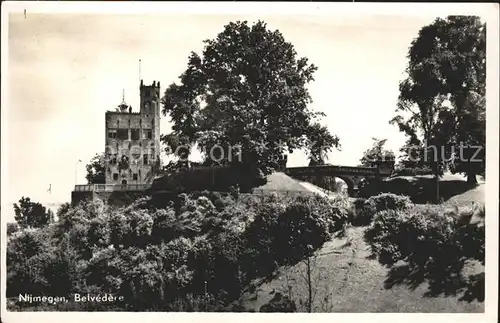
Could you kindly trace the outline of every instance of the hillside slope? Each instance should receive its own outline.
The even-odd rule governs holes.
[[[454,196],[450,198],[447,202],[450,203],[461,203],[476,202],[484,204],[486,200],[486,186],[484,182],[483,183],[479,183],[476,187],[469,190],[463,193]]]
[[[475,300],[470,302],[462,299],[460,294],[445,296],[431,293],[426,282],[415,287],[400,283],[405,277],[401,273],[397,274],[384,267],[376,260],[369,259],[370,254],[369,247],[363,238],[364,228],[357,227],[348,229],[345,237],[332,239],[316,252],[312,262],[313,312],[419,312],[430,313],[443,312],[458,313],[462,312],[475,313],[484,311],[484,303]],[[270,301],[277,292],[291,296],[298,306],[298,311],[306,311],[307,292],[306,273],[306,267],[303,262],[289,268],[281,268],[277,276],[269,281],[255,281],[257,288],[251,292],[246,292],[237,303],[247,310],[258,311],[260,307]],[[485,185],[483,181],[475,188],[450,198],[447,203],[479,202],[484,204],[484,191]],[[322,195],[334,195],[335,193],[325,191],[311,183],[299,182],[303,187],[312,192]],[[464,271],[464,275],[484,272],[484,267],[477,263],[473,263],[468,265]],[[457,181],[454,176],[443,179],[447,181]]]
[[[329,241],[315,254],[319,257],[312,261],[313,312],[466,312],[475,313],[484,311],[484,303],[475,301],[471,302],[460,300],[460,296],[456,295],[447,297],[439,295],[429,295],[428,286],[425,282],[414,289],[404,285],[391,284],[401,278],[390,274],[389,270],[381,265],[375,260],[368,259],[369,254],[369,247],[363,240],[363,228],[349,228],[345,238]],[[307,286],[305,278],[306,268],[304,263],[300,263],[290,268],[281,268],[279,275],[272,280],[261,284],[254,292],[246,292],[238,303],[248,310],[258,311],[260,307],[270,301],[276,292],[280,292],[285,295],[291,295],[293,300],[298,304],[298,311],[305,311],[305,305],[307,298]],[[471,273],[478,272],[482,269],[480,265],[471,265],[467,271]],[[304,305],[300,306],[301,300]]]

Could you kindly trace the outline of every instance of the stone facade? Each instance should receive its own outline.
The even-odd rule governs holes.
[[[152,85],[144,85],[141,79],[140,90],[140,112],[132,112],[132,108],[124,102],[119,106],[117,111],[107,111],[105,115],[105,142],[106,164],[105,171],[106,184],[147,184],[152,183],[156,169],[160,167],[160,94],[160,83],[154,81]]]

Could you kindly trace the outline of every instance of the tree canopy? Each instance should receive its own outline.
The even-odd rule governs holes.
[[[387,140],[388,139],[382,139],[372,138],[373,142],[373,146],[369,149],[364,152],[363,156],[360,160],[361,166],[370,167],[376,167],[379,161],[395,161],[395,155],[393,151],[385,149],[384,146]]]
[[[251,26],[245,21],[228,23],[215,39],[204,41],[205,45],[202,55],[192,52],[189,57],[187,68],[180,77],[180,84],[171,84],[166,91],[163,100],[163,114],[170,117],[172,124],[172,133],[162,136],[162,141],[168,148],[169,153],[185,159],[189,157],[190,150],[196,144],[202,151],[206,164],[233,165],[246,166],[250,173],[261,177],[270,173],[276,166],[276,159],[281,157],[283,153],[305,148],[315,155],[339,145],[339,139],[320,126],[315,125],[323,114],[309,110],[308,105],[312,100],[307,89],[307,84],[314,80],[313,75],[317,68],[304,57],[299,58],[293,45],[287,41],[279,31],[269,31],[265,22],[259,21]],[[321,145],[312,142],[322,141]]]
[[[89,184],[105,184],[105,157],[104,153],[100,154],[96,154],[90,161],[86,166],[86,172],[87,170],[86,179]]]
[[[53,213],[50,209],[48,210],[40,203],[31,201],[30,197],[22,197],[18,202],[20,204],[14,203],[13,205],[15,213],[15,219],[20,228],[40,228],[45,226],[54,221]]]
[[[408,138],[408,144],[422,149],[412,149],[418,154],[404,157],[411,164],[427,165],[430,160],[423,160],[423,148],[433,145],[438,147],[438,157],[435,161],[453,163],[455,172],[466,172],[469,181],[476,182],[476,174],[484,170],[484,162],[471,162],[463,158],[457,158],[460,147],[481,146],[484,154],[485,138],[485,65],[486,61],[485,48],[486,43],[485,26],[478,17],[468,16],[450,16],[444,19],[438,18],[431,24],[422,28],[417,37],[411,44],[408,55],[409,62],[406,70],[407,76],[400,84],[400,94],[396,117],[389,122],[396,125]]]

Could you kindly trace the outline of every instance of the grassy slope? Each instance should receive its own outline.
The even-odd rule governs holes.
[[[385,288],[384,283],[387,277],[388,270],[382,266],[375,260],[366,259],[369,255],[369,249],[362,237],[364,228],[350,228],[345,238],[341,239],[335,239],[325,244],[317,253],[322,255],[316,258],[312,273],[312,280],[315,292],[313,308],[313,312],[459,312],[484,312],[484,303],[460,301],[459,296],[449,297],[426,297],[427,285],[423,284],[413,290],[404,285]],[[300,306],[300,299],[307,301],[307,288],[305,277],[305,265],[301,263],[288,269],[282,268],[279,275],[271,281],[263,283],[255,292],[244,294],[240,301],[245,308],[257,311],[264,304],[270,300],[275,292],[280,292],[287,295],[287,276],[292,289],[292,297],[299,305],[299,310],[305,311],[305,306]],[[481,268],[470,268],[472,272]]]
[[[485,203],[485,183],[479,183],[478,186],[465,192],[461,194],[456,195],[449,199],[447,202],[452,203],[469,203],[472,201],[481,203]]]
[[[305,193],[310,191],[300,184],[300,182],[290,177],[284,173],[280,172],[275,172],[267,177],[267,182],[266,184],[254,189],[254,192],[258,193],[261,192],[279,191],[286,192],[303,192]]]
[[[363,239],[364,228],[348,228],[345,238],[338,238],[326,243],[318,252],[312,276],[315,293],[313,308],[313,312],[484,312],[484,303],[462,301],[459,296],[426,296],[427,287],[425,283],[412,290],[409,286],[401,285],[387,288],[383,285],[388,277],[388,269],[379,264],[376,260],[366,259],[369,255],[369,248]],[[275,292],[281,292],[287,296],[290,289],[286,286],[292,286],[291,295],[298,305],[300,311],[305,311],[305,305],[300,305],[300,300],[306,301],[308,293],[305,277],[305,265],[301,263],[288,269],[281,268],[279,275],[270,281],[257,283],[259,287],[253,292],[246,292],[238,302],[246,308],[257,311],[264,304],[270,300]],[[484,182],[475,188],[452,198],[449,202],[468,202],[473,201],[484,202]],[[466,271],[475,272],[483,270],[480,266],[476,267],[472,266]]]

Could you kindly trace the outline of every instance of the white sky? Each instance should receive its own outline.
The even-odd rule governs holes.
[[[364,151],[371,146],[372,137],[387,138],[387,147],[397,152],[406,138],[387,122],[394,116],[398,94],[398,86],[406,66],[408,48],[420,28],[436,19],[435,15],[417,16],[390,15],[356,16],[307,16],[181,15],[120,15],[36,14],[28,12],[25,19],[23,14],[10,15],[8,42],[8,116],[7,143],[2,139],[6,154],[8,203],[16,202],[23,195],[44,203],[69,201],[76,177],[79,184],[85,184],[85,165],[93,156],[104,149],[104,111],[113,109],[120,103],[123,88],[126,100],[136,111],[138,107],[139,77],[138,59],[142,58],[142,77],[146,83],[161,81],[161,92],[185,70],[190,51],[201,53],[204,39],[214,38],[229,21],[246,20],[253,22],[259,18],[267,22],[270,29],[279,29],[287,40],[293,44],[300,57],[305,56],[318,67],[314,82],[309,86],[313,101],[310,108],[325,112],[324,124],[341,139],[342,150],[330,153],[329,162],[339,165],[357,165]],[[289,157],[289,166],[307,165],[307,156],[299,151]],[[168,118],[162,118],[162,134],[169,130]],[[46,193],[50,183],[53,194]],[[84,162],[75,164],[80,159]]]

